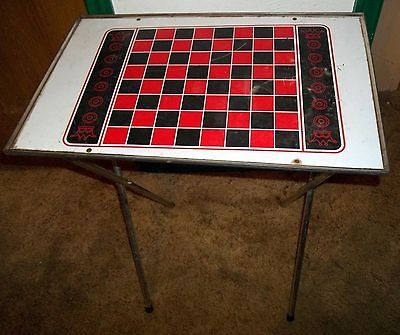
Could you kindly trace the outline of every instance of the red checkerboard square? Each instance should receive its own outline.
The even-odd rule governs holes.
[[[209,64],[210,60],[210,57],[211,53],[209,52],[193,52],[190,54],[190,58],[189,63],[192,64]]]
[[[227,127],[230,128],[249,128],[250,120],[250,112],[229,112],[228,114],[228,118]]]
[[[252,99],[252,110],[257,111],[270,111],[274,110],[274,97],[272,96],[253,96]]]
[[[254,39],[254,50],[257,51],[269,51],[273,50],[273,39],[265,38],[256,38],[258,39]]]
[[[294,37],[294,31],[293,27],[274,27],[274,37],[277,38],[290,38]]]
[[[164,29],[157,29],[157,30],[156,34],[155,39],[174,39],[175,29],[171,28],[166,28]]]
[[[252,64],[252,52],[247,52],[239,51],[233,53],[233,64]]]
[[[153,132],[153,136],[152,139],[151,144],[156,145],[173,145],[175,140],[176,129],[164,128],[155,128]]]
[[[217,39],[213,41],[212,50],[215,51],[232,51],[233,40],[231,39]]]
[[[202,131],[200,143],[201,146],[214,146],[223,147],[225,142],[225,130],[219,129],[203,129]]]
[[[133,94],[128,94],[124,95],[122,94],[118,94],[115,101],[114,108],[115,109],[132,109],[135,107],[137,99],[137,95]]]
[[[146,126],[151,127],[154,125],[154,121],[156,116],[156,111],[148,111],[137,110],[134,114],[132,122],[132,126]]]
[[[229,79],[230,77],[231,66],[229,65],[211,65],[210,67],[209,74],[209,78],[212,79]]]
[[[251,92],[251,80],[236,80],[234,79],[230,81],[230,94],[250,94]]]
[[[272,130],[251,130],[250,141],[250,147],[267,148],[273,148],[274,146],[274,131]]]
[[[159,109],[168,110],[178,110],[180,109],[182,96],[180,95],[162,95],[161,98],[159,106]]]
[[[276,113],[275,116],[275,128],[278,129],[289,129],[293,130],[298,129],[298,114],[296,113],[285,113],[281,112],[283,113]]]
[[[295,53],[291,51],[287,51],[285,52],[275,52],[274,55],[275,61],[274,59],[275,64],[295,64]]]
[[[179,127],[191,127],[200,128],[202,124],[203,112],[195,111],[182,111],[180,114],[179,123]]]
[[[148,64],[168,64],[169,54],[168,52],[153,52],[155,53],[151,53],[148,62]]]
[[[109,127],[106,132],[103,143],[106,144],[125,144],[129,129],[130,128],[122,127]]]
[[[194,38],[197,39],[208,39],[213,38],[214,30],[213,28],[195,28]]]
[[[190,51],[192,43],[192,41],[190,40],[174,40],[172,46],[172,51]]]
[[[273,79],[274,74],[273,67],[274,66],[264,65],[255,65],[253,68],[253,78],[256,79]]]
[[[143,78],[145,70],[145,66],[139,65],[128,65],[123,76],[125,80],[126,79],[139,79]]]
[[[192,80],[188,79],[187,81],[186,79],[186,83],[184,91],[185,93],[198,94],[204,94],[206,91],[207,84],[207,80]]]
[[[251,27],[235,27],[234,33],[234,37],[237,38],[252,38],[253,36],[253,28]]]
[[[144,79],[142,82],[141,88],[140,91],[142,93],[160,93],[162,89],[163,81],[163,80]]]
[[[183,66],[177,65],[178,66],[172,65],[168,65],[170,66],[167,66],[166,78],[171,79],[179,79],[186,78],[187,66]]]
[[[297,94],[297,90],[296,81],[294,80],[275,80],[275,94],[278,95],[295,95]]]
[[[133,46],[132,51],[150,51],[150,50],[152,46],[153,41],[151,40],[138,40],[137,42],[136,40]]]
[[[228,96],[218,95],[208,95],[207,97],[206,95],[205,109],[208,110],[227,110],[228,102]]]

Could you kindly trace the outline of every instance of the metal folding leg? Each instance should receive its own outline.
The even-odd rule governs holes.
[[[145,307],[145,311],[150,314],[153,310],[153,308],[147,284],[145,278],[140,256],[136,241],[135,232],[130,211],[125,186],[117,182],[116,185],[117,189],[124,220],[131,250],[136,269],[137,276],[142,293],[144,301]],[[113,162],[113,170],[117,176],[122,177],[121,169],[116,162]]]
[[[311,215],[312,205],[315,188],[334,175],[334,173],[322,173],[314,177],[311,173],[310,175],[308,183],[299,188],[299,189],[281,201],[280,204],[283,208],[287,206],[304,195],[305,195],[302,217],[298,238],[294,269],[292,279],[287,318],[288,321],[293,321],[294,319],[299,286],[306,242],[309,223]]]
[[[296,254],[294,269],[292,280],[288,311],[287,316],[287,321],[293,321],[295,312],[296,305],[299,286],[303,261],[307,235],[311,214],[314,191],[314,188],[312,188],[306,192],[301,223],[298,238]]]
[[[127,189],[146,198],[164,205],[168,207],[175,207],[174,203],[170,202],[127,179],[123,178],[121,170],[116,161],[113,161],[113,172],[95,164],[76,160],[71,162],[75,165],[109,180],[115,183],[117,190],[123,216],[130,246],[140,287],[142,292],[145,306],[145,311],[149,313],[153,312],[153,307],[145,278],[140,256],[136,241],[135,232],[129,207],[126,190]]]

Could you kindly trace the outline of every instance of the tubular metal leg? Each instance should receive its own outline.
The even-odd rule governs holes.
[[[144,273],[139,252],[136,241],[135,232],[130,211],[128,205],[128,201],[125,186],[117,182],[116,185],[117,189],[123,216],[125,223],[131,251],[135,265],[138,279],[144,300],[145,307],[145,311],[149,313],[153,312],[153,308],[147,284],[145,280]],[[116,162],[113,162],[113,167],[114,171],[117,176],[122,177],[121,169]]]
[[[314,188],[312,188],[306,192],[301,223],[298,237],[296,255],[294,269],[292,279],[291,288],[287,318],[288,321],[293,321],[294,319],[298,292],[300,280],[305,247],[309,223],[310,221],[312,206],[314,192]],[[311,174],[310,177],[311,180]]]

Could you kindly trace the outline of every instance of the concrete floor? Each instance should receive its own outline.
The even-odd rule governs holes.
[[[176,202],[175,209],[168,209],[133,195],[129,196],[144,266],[155,308],[153,315],[145,314],[114,186],[89,177],[78,169],[53,160],[2,158],[0,186],[0,334],[300,334],[400,334],[400,231],[399,218],[400,112],[389,103],[389,97],[385,94],[381,100],[391,171],[386,177],[337,176],[316,191],[298,303],[296,322],[289,324],[285,318],[302,204],[301,199],[285,209],[278,207],[277,197],[294,190],[306,180],[306,175],[264,171],[124,164],[126,175],[148,188],[164,195]]]

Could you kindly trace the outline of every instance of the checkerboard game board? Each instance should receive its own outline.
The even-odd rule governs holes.
[[[333,55],[329,29],[320,25],[283,25],[243,26],[186,27],[168,27],[129,29],[111,29],[104,36],[72,116],[64,137],[64,143],[73,146],[150,147],[212,149],[238,149],[257,150],[338,152],[344,148],[344,142]]]

